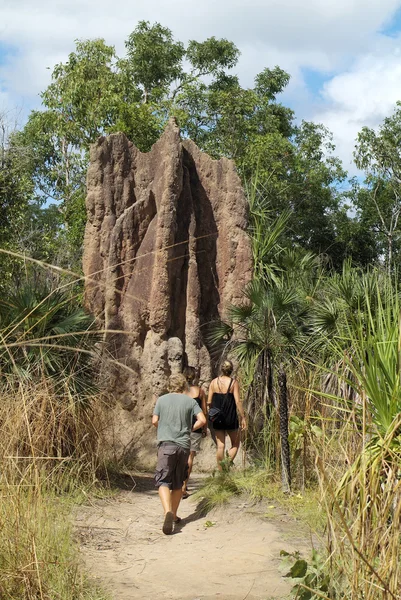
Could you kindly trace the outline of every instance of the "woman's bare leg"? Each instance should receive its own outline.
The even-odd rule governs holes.
[[[229,436],[231,443],[231,447],[228,452],[231,461],[234,461],[238,451],[240,442],[240,429],[236,430],[232,430],[227,432]]]
[[[224,461],[225,443],[225,431],[221,430],[215,430],[215,432],[217,448],[216,456],[218,468],[220,470],[222,470],[221,464],[220,464],[223,459]]]
[[[184,482],[182,490],[183,494],[186,494],[188,482],[192,471],[194,458],[196,456],[196,452],[195,451],[191,451],[188,458],[188,474],[187,478]]]

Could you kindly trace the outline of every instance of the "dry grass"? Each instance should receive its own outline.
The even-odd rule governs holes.
[[[85,409],[72,398],[62,400],[54,396],[46,382],[27,387],[21,386],[12,395],[11,390],[3,393],[0,419],[0,600],[101,600],[106,597],[86,580],[82,574],[77,550],[73,542],[70,522],[71,498],[80,489],[86,489],[96,483],[96,473],[99,466],[99,427],[103,426],[95,409],[88,404]]]
[[[399,443],[394,444],[394,434],[399,430],[401,420],[398,416],[391,431],[380,443],[373,439],[360,448],[360,453],[354,462],[339,476],[339,471],[329,470],[325,463],[325,455],[320,456],[317,461],[320,480],[321,497],[326,507],[327,519],[327,547],[333,578],[333,584],[337,591],[345,593],[350,600],[387,600],[401,598],[401,565],[399,554],[401,538],[399,526],[401,514],[401,484],[399,466],[401,462],[401,447]]]
[[[73,479],[80,485],[84,480],[87,485],[96,480],[96,474],[99,468],[101,459],[101,444],[102,434],[105,428],[98,402],[88,402],[83,406],[76,398],[67,395],[60,397],[54,394],[50,383],[44,381],[37,384],[22,385],[16,390],[3,391],[1,400],[0,423],[1,436],[0,445],[0,455],[5,468],[0,476],[3,482],[13,484],[15,479],[19,481],[23,472],[25,480],[29,471],[33,475],[39,472],[46,473],[50,486],[63,488],[63,477],[67,473],[66,482]]]

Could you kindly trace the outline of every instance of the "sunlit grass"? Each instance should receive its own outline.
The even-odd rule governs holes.
[[[35,486],[22,483],[18,486],[2,486],[0,494],[0,598],[18,600],[106,600],[106,595],[84,576],[77,548],[74,544],[69,504],[64,502],[58,497],[52,497],[49,492],[44,493]]]
[[[315,487],[301,491],[295,491],[291,494],[283,493],[280,480],[272,473],[262,468],[251,468],[241,471],[232,470],[228,472],[219,472],[207,478],[199,491],[193,497],[202,501],[202,505],[208,511],[228,503],[237,496],[244,495],[251,501],[265,503],[284,509],[291,515],[299,519],[303,524],[307,525],[315,532],[321,533],[324,527],[326,514],[319,501],[319,489]]]
[[[102,600],[107,597],[89,582],[83,571],[77,548],[73,539],[71,514],[75,502],[80,501],[97,488],[97,474],[101,458],[99,450],[100,437],[98,428],[102,426],[102,419],[97,417],[94,405],[89,412],[70,398],[68,402],[63,402],[52,394],[52,389],[42,384],[21,385],[15,390],[10,389],[1,395],[0,429],[0,600]]]

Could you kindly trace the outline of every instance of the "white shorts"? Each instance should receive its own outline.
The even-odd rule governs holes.
[[[202,437],[202,433],[195,432],[191,432],[190,435],[190,443],[191,443],[190,447],[190,451],[193,452],[199,452],[201,448],[200,449]]]

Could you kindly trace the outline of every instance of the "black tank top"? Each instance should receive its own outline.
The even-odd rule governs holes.
[[[234,395],[231,390],[235,380],[231,380],[229,387],[226,393],[218,392],[213,393],[211,406],[218,408],[223,412],[224,418],[224,422],[221,424],[213,424],[214,429],[219,430],[237,430],[239,427],[236,405]]]

